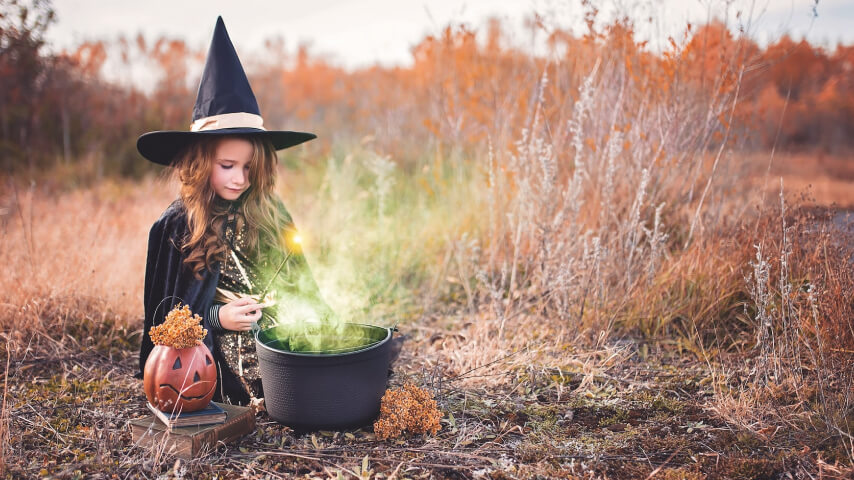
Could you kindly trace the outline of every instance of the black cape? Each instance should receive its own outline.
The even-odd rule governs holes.
[[[183,263],[185,256],[180,248],[189,231],[186,208],[179,198],[169,206],[150,229],[144,287],[144,327],[140,349],[138,378],[142,378],[146,361],[153,347],[149,334],[152,327],[163,322],[167,313],[178,303],[189,305],[190,310],[203,318],[203,327],[208,330],[204,342],[213,355],[217,365],[218,384],[213,400],[218,401],[228,400],[232,403],[247,404],[250,398],[238,378],[231,370],[216,345],[209,318],[209,310],[213,302],[220,275],[220,263],[213,264],[211,270],[202,269],[201,279],[197,279],[190,268]],[[306,260],[301,252],[296,252],[288,261],[292,271],[299,272],[310,282],[302,282],[301,294],[314,298],[315,303],[331,313],[329,308],[321,298],[316,284],[310,274]],[[295,229],[290,215],[282,203],[278,202],[280,210],[288,223],[284,228]]]

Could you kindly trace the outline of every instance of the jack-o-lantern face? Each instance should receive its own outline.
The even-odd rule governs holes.
[[[200,343],[194,347],[181,349],[160,345],[156,345],[149,355],[144,368],[144,387],[147,399],[154,406],[163,412],[190,412],[206,408],[214,394],[217,379],[216,370],[211,352],[205,345]]]

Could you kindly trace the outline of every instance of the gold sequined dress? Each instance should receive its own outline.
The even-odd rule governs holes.
[[[215,298],[215,308],[236,298],[250,294],[260,282],[257,270],[247,254],[246,223],[240,213],[231,213],[225,222],[223,236],[227,244],[225,258],[221,265],[220,277]],[[219,329],[215,333],[214,337],[225,360],[252,399],[264,398],[254,340],[253,331],[235,331]],[[266,328],[273,320],[266,311],[258,323],[260,328]]]
[[[269,252],[269,256],[259,258],[248,251],[247,224],[238,203],[228,205],[221,236],[227,248],[220,265],[220,275],[213,304],[209,316],[216,345],[231,372],[237,377],[251,401],[264,398],[253,331],[238,332],[223,329],[218,319],[218,310],[222,305],[240,297],[262,292],[271,280],[271,294],[262,301],[267,302],[272,298],[277,302],[277,306],[264,308],[262,318],[257,322],[260,329],[269,328],[278,318],[285,321],[299,312],[311,312],[319,318],[328,318],[335,315],[322,298],[304,256],[301,251],[293,250],[289,253],[278,251]],[[288,214],[283,231],[297,234]],[[222,398],[227,402],[233,399]]]

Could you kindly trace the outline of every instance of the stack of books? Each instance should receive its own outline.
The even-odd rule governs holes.
[[[209,407],[200,411],[177,414],[162,413],[151,405],[147,405],[153,414],[143,418],[130,420],[128,424],[134,444],[143,447],[162,448],[164,452],[186,459],[196,458],[214,449],[219,442],[228,443],[254,431],[256,427],[254,410],[247,407],[211,402]]]
[[[176,427],[180,427],[206,425],[224,423],[228,417],[226,411],[215,402],[210,402],[208,406],[204,409],[191,412],[174,412],[170,413],[161,411],[148,402],[147,405],[148,409],[167,427],[170,432]]]

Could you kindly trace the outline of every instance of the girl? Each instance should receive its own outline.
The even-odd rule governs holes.
[[[263,396],[252,328],[264,328],[276,320],[307,315],[319,320],[334,314],[321,297],[299,247],[292,219],[275,192],[276,151],[315,138],[311,133],[266,130],[254,96],[224,26],[219,17],[201,81],[190,131],[154,131],[141,136],[136,144],[141,154],[151,161],[173,167],[181,186],[179,199],[175,200],[152,226],[149,237],[144,294],[145,316],[140,356],[140,374],[153,345],[147,332],[164,321],[165,315],[178,302],[189,305],[192,311],[202,316],[208,333],[204,341],[215,357],[219,383],[213,400],[244,405],[260,402]]]

